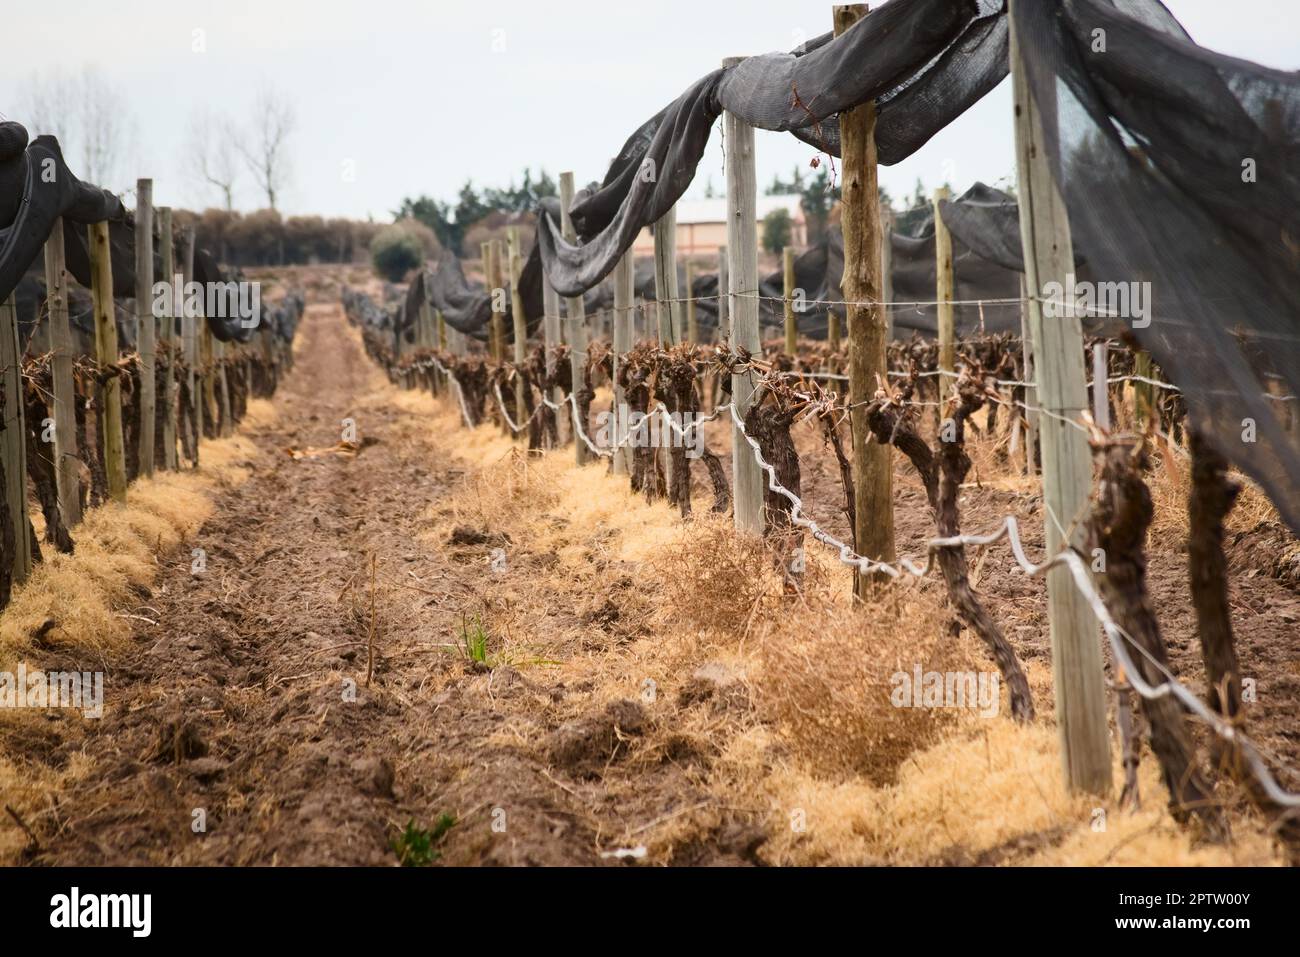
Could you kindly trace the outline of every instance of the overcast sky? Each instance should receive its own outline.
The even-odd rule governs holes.
[[[199,208],[220,203],[217,194],[193,181],[181,158],[193,109],[204,104],[237,118],[246,115],[260,86],[271,84],[295,103],[298,125],[291,143],[294,177],[280,204],[283,211],[387,219],[403,197],[423,193],[450,200],[468,177],[478,184],[507,185],[526,166],[574,170],[580,183],[599,178],[628,134],[726,56],[785,50],[829,28],[831,4],[801,0],[660,0],[656,3],[614,4],[583,0],[412,3],[395,0],[203,0],[50,0],[9,6],[4,15],[6,36],[25,38],[0,56],[0,113],[22,122],[24,92],[34,77],[57,63],[70,72],[94,64],[119,91],[131,114],[134,133],[111,187],[120,188],[142,175],[153,176],[156,204]],[[905,163],[881,169],[881,181],[896,196],[910,194],[918,177],[929,187],[948,179],[959,192],[975,180],[1005,181],[1012,164],[1009,80]],[[1300,67],[1300,9],[1294,0],[1165,0],[1199,44],[1288,71]],[[790,136],[759,131],[757,147],[760,185],[797,164],[806,168],[815,152]],[[724,184],[717,130],[689,195],[700,195],[707,179]],[[241,176],[234,203],[245,211],[264,205],[249,175]],[[74,143],[69,161],[79,171]]]

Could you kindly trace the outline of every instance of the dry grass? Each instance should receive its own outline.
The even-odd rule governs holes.
[[[129,623],[117,614],[132,590],[148,586],[155,577],[157,557],[194,533],[212,512],[213,488],[241,483],[247,471],[239,465],[254,452],[250,441],[238,436],[203,443],[200,470],[171,473],[163,472],[130,484],[126,504],[110,503],[88,512],[82,524],[72,531],[77,549],[67,556],[46,549],[46,560],[35,567],[30,580],[15,589],[11,603],[0,617],[0,667],[31,651],[32,634],[47,621],[55,622],[43,639],[52,646],[72,652],[100,655],[129,637]],[[273,414],[269,402],[250,402],[250,418],[256,423]]]
[[[88,512],[81,524],[72,530],[77,549],[70,556],[46,550],[46,560],[35,567],[29,580],[15,589],[11,603],[0,616],[0,669],[11,672],[23,661],[31,672],[41,667],[41,659],[50,654],[75,658],[83,670],[101,670],[107,654],[126,645],[132,633],[127,615],[133,594],[154,582],[159,556],[194,534],[212,512],[215,490],[240,484],[248,473],[242,464],[255,452],[249,439],[239,436],[202,443],[200,470],[160,474],[131,483],[126,504],[111,503]],[[50,797],[84,774],[90,763],[78,752],[65,749],[70,755],[47,755],[36,745],[52,717],[44,711],[0,712],[0,806],[9,805],[39,834],[39,820],[51,811]],[[12,861],[27,843],[19,828],[0,826],[0,861]],[[276,412],[267,400],[253,400],[243,428],[271,422]],[[55,714],[64,734],[76,739],[76,726],[82,719]],[[54,622],[43,634],[41,647],[34,646],[33,636],[47,622]],[[21,762],[11,755],[23,753]]]
[[[924,672],[972,672],[981,668],[965,641],[956,641],[945,634],[946,617],[939,607],[922,595],[904,593],[897,602],[872,603],[851,612],[821,603],[762,621],[756,638],[762,673],[756,684],[758,711],[773,728],[794,762],[818,776],[862,776],[875,785],[889,782],[910,753],[933,742],[957,721],[957,709],[893,706],[894,674],[912,675],[916,666]]]
[[[841,568],[811,542],[802,595],[784,595],[771,555],[758,544],[735,538],[728,518],[698,514],[686,525],[663,503],[647,506],[599,464],[576,470],[567,450],[525,460],[500,431],[486,425],[468,434],[449,407],[407,392],[405,400],[428,416],[439,441],[465,464],[464,491],[446,515],[434,516],[439,535],[461,521],[509,534],[516,547],[558,558],[527,586],[501,585],[508,598],[492,611],[497,630],[546,647],[566,683],[590,687],[590,693],[549,708],[562,720],[619,698],[638,698],[653,680],[652,723],[627,771],[652,767],[682,749],[710,756],[698,784],[713,796],[625,839],[647,844],[650,860],[664,862],[714,832],[734,810],[757,815],[769,834],[759,856],[773,864],[953,863],[1214,865],[1275,863],[1278,859],[1255,822],[1246,821],[1228,847],[1200,847],[1161,807],[1164,794],[1151,756],[1143,764],[1144,811],[1120,812],[1114,800],[1070,795],[1062,787],[1047,668],[1031,660],[1026,668],[1043,716],[1029,727],[956,709],[899,709],[888,700],[895,671],[991,671],[992,665],[970,638],[950,639],[937,588],[908,588],[892,601],[851,609]],[[682,693],[700,672],[724,676],[739,707],[686,706]],[[594,640],[583,613],[595,595],[617,607],[621,641]],[[636,781],[606,776],[607,800],[636,800]],[[636,583],[634,588],[609,588],[621,575]],[[568,605],[576,614],[555,616],[554,608]]]

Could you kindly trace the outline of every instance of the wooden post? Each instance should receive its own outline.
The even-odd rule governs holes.
[[[730,335],[729,313],[728,278],[728,249],[725,245],[718,249],[719,260],[718,275],[717,324],[716,337],[719,342],[728,339]]]
[[[185,357],[187,365],[187,378],[193,430],[192,467],[198,468],[200,447],[203,428],[203,404],[201,400],[201,379],[199,367],[199,335],[198,326],[202,319],[194,315],[182,295],[183,335]],[[183,289],[193,278],[195,247],[194,227],[185,228],[182,267]]]
[[[724,111],[723,120],[726,171],[728,308],[731,325],[731,353],[737,356],[742,349],[753,355],[761,355],[759,317],[757,252],[758,248],[756,204],[757,187],[753,128],[736,115]],[[733,457],[734,521],[736,529],[744,534],[761,535],[764,530],[763,504],[765,477],[740,429],[733,423]],[[745,371],[732,376],[732,398],[737,415],[743,420],[751,407],[755,389],[753,372]],[[723,60],[723,67],[733,66],[745,58],[735,57]]]
[[[795,274],[794,265],[795,257],[793,247],[787,246],[783,248],[783,280],[785,353],[793,358],[797,355],[798,330],[794,307],[794,292]]]
[[[699,343],[699,333],[695,299],[693,291],[695,279],[695,264],[689,257],[684,264],[685,278],[684,301],[686,322],[686,341],[692,344]]]
[[[1022,273],[1020,279],[1021,293],[1021,318],[1023,381],[1032,384],[1025,386],[1025,438],[1026,474],[1032,475],[1037,473],[1038,423],[1038,392],[1036,386],[1031,383],[1036,383],[1033,353],[1033,342],[1029,327],[1028,294],[1024,275]]]
[[[26,440],[22,372],[22,355],[19,344],[15,297],[11,294],[8,300],[0,305],[0,371],[3,375],[4,400],[3,431],[0,435],[0,452],[2,456],[8,517],[12,527],[14,549],[11,581],[16,584],[26,581],[30,574],[32,565],[32,543],[27,504]]]
[[[88,226],[92,281],[92,292],[96,350],[96,357],[101,366],[115,365],[118,361],[118,340],[113,295],[112,269],[108,223],[102,222]],[[101,412],[106,477],[110,497],[119,502],[125,502],[127,486],[121,403],[120,379],[114,373],[102,387],[103,405]]]
[[[527,416],[524,383],[522,370],[526,361],[527,327],[522,295],[519,285],[522,268],[522,260],[518,227],[512,226],[508,231],[509,268],[514,341],[513,356],[514,362],[519,372],[516,376],[515,391],[517,425],[523,425]]]
[[[953,390],[955,365],[954,291],[955,281],[951,235],[940,214],[940,202],[950,198],[950,190],[945,186],[934,190],[932,201],[935,235],[936,269],[936,314],[937,322],[939,385],[938,393],[941,401]],[[938,411],[942,419],[943,411],[942,407]]]
[[[548,378],[552,378],[555,372],[556,362],[555,350],[563,341],[560,297],[544,275],[543,280],[543,328],[546,370]],[[564,394],[558,385],[552,388],[551,401],[556,404],[562,400]],[[561,412],[557,418],[565,418]]]
[[[1154,403],[1154,388],[1149,382],[1134,381],[1133,386],[1135,418],[1139,427],[1145,429],[1152,420]],[[1145,378],[1153,378],[1151,356],[1148,351],[1134,346],[1134,375]]]
[[[489,241],[483,241],[480,245],[484,286],[491,302],[493,294],[491,258],[491,245]],[[490,357],[495,358],[497,351],[495,335],[496,325],[495,309],[492,309],[490,313],[487,341],[487,350]]]
[[[574,397],[570,417],[582,418],[577,397],[585,388],[585,370],[587,359],[587,335],[584,300],[580,295],[568,298],[566,303],[567,323],[567,337],[570,348],[570,359]],[[569,212],[574,198],[574,180],[572,171],[560,173],[559,184],[563,237],[570,244],[577,242],[577,234]],[[585,464],[590,456],[589,450],[582,438],[575,433],[574,440],[576,461],[579,466]]]
[[[881,300],[881,231],[875,138],[876,108],[872,101],[840,114],[842,157],[842,225],[844,240],[843,297],[845,301],[848,337],[850,422],[852,432],[855,505],[854,543],[858,555],[891,563],[895,558],[891,448],[872,440],[865,407],[886,379],[886,322]],[[834,33],[840,36],[870,12],[867,4],[852,4],[833,7]],[[855,594],[862,597],[877,575],[855,575]]]
[[[1092,351],[1093,367],[1093,419],[1097,426],[1108,432],[1111,427],[1108,396],[1108,344],[1104,339],[1094,344]]]
[[[504,297],[506,290],[503,267],[503,242],[499,239],[490,240],[490,271],[494,307],[492,315],[492,329],[495,341],[494,359],[499,363],[504,363],[506,354],[504,332]],[[500,310],[495,307],[498,302],[501,306]]]
[[[676,213],[674,205],[653,227],[654,247],[655,281],[660,347],[667,348],[680,343],[682,332],[680,293],[676,264]]]
[[[56,464],[56,482],[60,514],[68,529],[81,522],[80,485],[77,433],[75,411],[76,395],[72,372],[74,357],[68,310],[68,278],[65,265],[64,228],[62,217],[57,217],[44,247],[45,267],[52,359],[54,438],[54,453]]]
[[[227,357],[230,353],[231,345],[221,341],[212,339],[214,361],[217,363],[215,375],[216,381],[220,388],[220,424],[219,435],[228,437],[234,434],[233,410],[230,392],[227,365]]]
[[[841,344],[840,316],[832,310],[828,310],[828,345],[831,353],[838,353]]]
[[[892,278],[892,237],[896,222],[896,216],[891,206],[886,202],[881,204],[881,298],[885,315],[886,333],[886,346],[894,339],[894,318],[892,304],[894,297],[894,288]]]
[[[201,366],[203,370],[202,393],[205,426],[216,426],[218,417],[215,389],[216,381],[216,355],[215,340],[205,315],[198,325],[198,331],[201,353]]]
[[[175,317],[178,311],[175,306],[179,297],[178,286],[182,278],[176,272],[173,242],[172,210],[168,207],[158,207],[161,264],[164,280],[172,287],[160,318],[160,339],[165,357],[165,369],[160,407],[163,418],[163,467],[169,470],[178,469],[177,442],[177,411],[176,402],[177,380]]]
[[[1045,316],[1043,299],[1046,282],[1062,282],[1075,268],[1066,205],[1055,183],[1042,138],[1041,112],[1055,112],[1056,103],[1035,103],[1018,46],[1015,14],[1020,0],[1014,0],[1011,9],[1011,53],[1021,229],[1027,286],[1031,293],[1027,302],[1040,402],[1046,413],[1040,420],[1047,554],[1054,555],[1067,545],[1066,530],[1077,525],[1087,509],[1092,473],[1086,434],[1074,426],[1086,404],[1081,323],[1072,309],[1053,309],[1065,315]],[[1111,766],[1098,624],[1064,566],[1048,572],[1048,605],[1052,647],[1057,722],[1067,786],[1073,790],[1105,795],[1111,788]],[[1084,534],[1079,527],[1068,541],[1082,547]]]
[[[137,182],[137,204],[135,220],[135,267],[136,289],[135,297],[140,361],[140,428],[138,450],[139,473],[144,476],[150,476],[154,473],[155,453],[155,329],[156,325],[152,310],[154,276],[152,179],[140,178]]]
[[[634,272],[633,253],[630,248],[623,255],[613,274],[614,294],[613,339],[613,370],[615,417],[617,427],[614,434],[616,442],[622,439],[627,417],[625,390],[619,382],[623,356],[632,346],[632,305],[634,289]],[[617,475],[630,473],[631,449],[624,447],[615,452],[612,468]]]
[[[427,292],[428,272],[425,268],[423,277],[425,293],[420,302],[418,312],[418,341],[421,348],[426,351],[436,351],[438,345],[437,328],[432,307]],[[427,375],[431,393],[436,395],[440,388],[440,379],[436,368],[428,370]]]

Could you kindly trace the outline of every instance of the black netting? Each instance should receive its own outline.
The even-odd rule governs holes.
[[[906,158],[1000,81],[1007,73],[1005,25],[999,0],[893,0],[857,23],[840,38],[820,38],[801,52],[750,57],[733,67],[709,73],[639,129],[624,143],[599,190],[579,195],[572,213],[580,244],[565,243],[552,207],[543,206],[537,239],[548,280],[563,295],[578,295],[606,277],[642,228],[658,220],[682,196],[691,183],[715,121],[724,109],[763,129],[792,131],[833,151],[838,140],[829,138],[827,121],[841,110],[874,99],[879,107],[877,138],[881,162],[894,163]]]
[[[1150,282],[1150,321],[1133,322],[1133,332],[1184,394],[1194,423],[1220,452],[1262,484],[1294,531],[1300,527],[1300,417],[1296,413],[1300,379],[1300,77],[1208,51],[1195,45],[1156,0],[1064,0],[1060,3],[1022,2],[1016,6],[1017,29],[1033,94],[1044,115],[1045,143],[1070,213],[1071,225],[1095,276],[1110,282]]]
[[[58,141],[52,136],[39,136],[29,144],[27,130],[17,122],[1,122],[0,127],[0,302],[15,294],[23,345],[27,343],[45,297],[42,249],[58,217],[63,217],[65,261],[68,273],[86,289],[91,283],[88,224],[108,221],[114,298],[134,299],[136,234],[131,214],[113,193],[81,182],[66,166]],[[249,327],[240,317],[207,317],[208,326],[219,341],[248,341],[263,322],[281,336],[290,339],[302,310],[301,302],[292,297],[273,306],[265,303],[257,323]],[[203,284],[237,282],[239,275],[227,273],[205,249],[198,247],[195,256],[193,280]],[[162,275],[162,260],[156,230],[154,237],[154,274],[157,281],[171,280]],[[130,323],[124,323],[119,338],[124,348],[134,348]],[[181,261],[181,242],[175,237],[175,262]],[[85,318],[82,312],[72,311],[74,326]]]
[[[42,135],[28,145],[26,129],[16,122],[0,123],[0,245],[0,302],[9,298],[32,263],[41,257],[43,246],[57,218],[63,216],[67,222],[66,234],[83,231],[86,223],[125,219],[125,210],[117,197],[107,191],[83,183],[68,169],[56,138]]]

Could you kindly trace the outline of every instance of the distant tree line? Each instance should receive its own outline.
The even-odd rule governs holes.
[[[520,184],[504,188],[484,187],[480,192],[470,180],[463,185],[454,203],[425,196],[403,198],[400,208],[393,212],[394,220],[413,219],[429,227],[443,246],[463,257],[472,258],[478,255],[480,241],[495,238],[509,225],[520,225],[525,248],[530,244],[535,225],[534,209],[542,199],[559,195],[556,183],[544,169],[535,176],[527,167],[523,172]]]
[[[265,209],[250,213],[211,208],[200,213],[184,210],[175,211],[174,220],[177,227],[195,226],[202,245],[225,264],[238,267],[358,262],[366,259],[371,241],[383,225],[374,222],[309,215],[283,217],[275,210]]]

